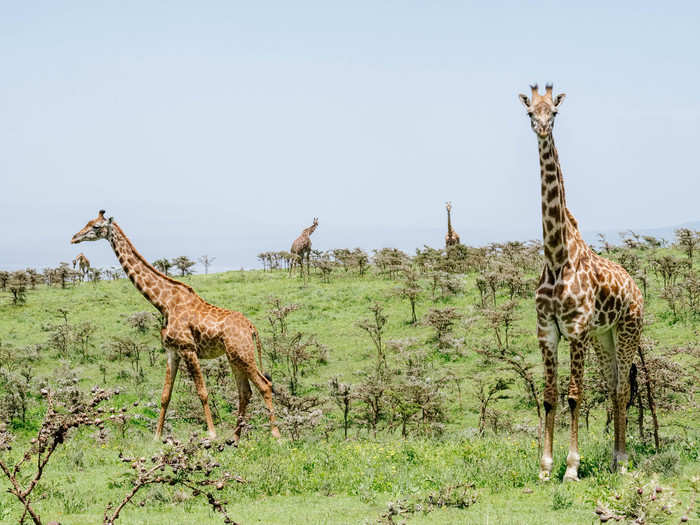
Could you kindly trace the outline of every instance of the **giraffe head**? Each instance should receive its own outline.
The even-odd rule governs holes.
[[[113,218],[106,218],[104,215],[106,210],[100,210],[97,217],[88,222],[84,228],[83,228],[72,237],[71,242],[73,244],[85,241],[93,241],[104,238],[107,238],[111,229]]]
[[[451,202],[447,201],[449,202],[446,202],[446,208],[448,212],[450,212],[452,208],[452,206]]]
[[[551,83],[546,85],[546,91],[544,95],[539,95],[537,83],[530,86],[532,93],[532,100],[523,94],[519,95],[520,100],[526,108],[528,116],[530,117],[532,129],[539,137],[546,137],[551,133],[559,106],[562,102],[566,95],[562,93],[553,98],[552,93],[553,87]]]

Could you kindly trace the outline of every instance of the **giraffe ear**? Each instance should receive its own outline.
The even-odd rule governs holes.
[[[560,94],[558,94],[554,99],[554,103],[555,107],[558,107],[563,101],[566,96],[565,92]]]
[[[519,94],[518,97],[524,106],[528,109],[530,108],[530,100],[527,96],[523,94]]]
[[[108,225],[109,224],[111,225],[113,221],[114,218],[113,217],[109,217],[108,221]]]

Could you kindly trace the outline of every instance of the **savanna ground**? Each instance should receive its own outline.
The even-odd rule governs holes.
[[[227,485],[218,492],[234,521],[245,524],[451,523],[502,524],[514,523],[571,524],[599,522],[595,509],[600,505],[631,522],[644,512],[643,523],[699,521],[695,487],[699,473],[700,425],[697,402],[699,329],[697,264],[688,266],[686,252],[640,241],[607,253],[647,283],[645,353],[659,420],[660,449],[656,452],[643,374],[628,420],[629,474],[609,473],[612,437],[606,429],[606,397],[597,379],[596,360],[589,355],[586,371],[588,426],[582,421],[580,483],[561,484],[568,442],[568,412],[564,396],[558,410],[553,481],[539,482],[538,418],[542,376],[534,330],[533,292],[540,261],[537,248],[517,245],[461,250],[450,255],[427,250],[412,259],[387,250],[361,273],[350,258],[316,256],[316,263],[307,282],[280,269],[182,277],[208,302],[245,313],[259,328],[265,346],[264,363],[278,387],[276,406],[284,439],[271,439],[260,396],[254,391],[249,424],[238,447],[207,450],[225,470],[247,481]],[[40,425],[47,406],[39,390],[119,388],[121,392],[107,404],[128,409],[128,422],[78,428],[57,449],[32,495],[32,504],[45,523],[55,519],[65,525],[100,524],[107,503],[120,501],[131,488],[134,474],[118,455],[150,457],[165,446],[152,440],[166,365],[155,311],[127,279],[93,282],[27,286],[25,304],[16,306],[5,292],[0,307],[0,328],[2,417],[13,446],[0,454],[8,466],[18,461]],[[156,483],[141,490],[116,521],[123,524],[221,523],[221,516],[187,488]],[[236,422],[237,392],[226,362],[218,360],[206,365],[207,381],[220,441],[231,436]],[[204,430],[201,405],[183,368],[176,382],[165,432],[181,439]],[[4,490],[0,497],[0,523],[17,523],[23,510],[16,498]],[[560,383],[565,393],[568,379],[568,346],[560,344]],[[416,295],[417,323],[412,323],[408,295]],[[349,401],[345,439],[342,400]],[[436,336],[435,326],[450,320],[452,325]],[[23,467],[25,482],[35,465]],[[645,410],[640,437],[639,407]],[[432,308],[432,324],[424,322]]]

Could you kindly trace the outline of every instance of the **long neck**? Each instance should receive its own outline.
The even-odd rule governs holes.
[[[576,229],[568,219],[563,178],[552,133],[545,137],[538,136],[541,177],[542,209],[543,241],[545,260],[550,269],[554,271],[560,268],[569,258],[569,238],[572,234],[571,228]]]
[[[452,235],[451,216],[451,210],[448,206],[447,211],[447,226],[448,234]]]
[[[312,225],[304,230],[303,233],[304,233],[308,236],[312,234],[315,230],[317,226],[316,225]]]
[[[173,295],[173,289],[186,289],[195,293],[189,286],[166,276],[151,266],[135,248],[123,231],[116,223],[112,223],[111,233],[108,239],[119,261],[127,276],[148,301],[156,307],[161,313],[166,314],[167,302]]]

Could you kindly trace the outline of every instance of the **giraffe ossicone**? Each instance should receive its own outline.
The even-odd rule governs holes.
[[[71,244],[106,239],[110,244],[127,276],[148,301],[163,315],[165,323],[161,331],[161,340],[167,352],[167,361],[165,382],[161,399],[161,410],[155,435],[156,440],[161,436],[167,411],[180,361],[184,361],[194,381],[197,393],[202,403],[209,435],[214,438],[216,434],[208,401],[208,393],[200,366],[200,359],[210,359],[226,354],[238,387],[239,399],[238,419],[233,439],[238,440],[245,423],[245,413],[251,394],[250,381],[260,391],[269,411],[271,430],[274,437],[280,437],[275,421],[272,403],[272,383],[262,370],[262,348],[259,334],[254,324],[239,312],[225,309],[207,303],[188,285],[164,275],[145,260],[112,217],[106,219],[104,210],[100,210],[97,217],[89,221],[86,226],[73,236]],[[255,360],[256,347],[260,364],[258,369]]]
[[[626,415],[630,392],[630,377],[634,377],[633,360],[639,346],[643,314],[643,298],[638,286],[623,267],[596,254],[581,238],[577,222],[566,206],[563,177],[552,133],[556,115],[565,95],[553,95],[553,85],[547,84],[544,95],[540,95],[536,84],[531,86],[531,98],[523,94],[518,95],[525,108],[538,141],[541,186],[543,241],[545,264],[536,292],[537,334],[545,371],[544,405],[545,409],[544,447],[540,465],[540,479],[547,479],[551,477],[554,422],[557,402],[557,349],[561,336],[570,341],[571,373],[567,397],[571,415],[570,442],[564,481],[577,480],[580,461],[578,446],[578,419],[583,390],[583,374],[586,349],[591,346],[595,349],[605,377],[614,417],[613,470],[627,461],[626,444]]]

